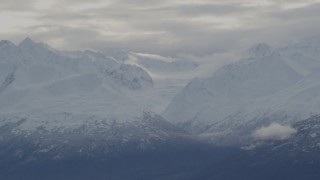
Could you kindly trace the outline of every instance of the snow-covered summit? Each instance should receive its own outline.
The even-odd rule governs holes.
[[[26,47],[36,46],[37,43],[32,40],[31,38],[27,37],[25,39],[20,42],[18,46],[23,47],[23,46]]]
[[[304,119],[316,114],[320,114],[319,108],[320,104],[318,93],[318,86],[319,82],[318,76],[319,72],[316,68],[320,62],[315,53],[309,49],[314,49],[313,42],[309,45],[305,43],[304,49],[296,48],[297,45],[291,45],[285,48],[274,49],[264,44],[256,45],[253,52],[254,56],[246,56],[242,58],[238,62],[223,66],[214,73],[211,77],[202,79],[196,79],[190,82],[171,102],[163,114],[165,118],[180,125],[185,128],[206,137],[210,137],[217,142],[228,142],[239,141],[255,128],[272,122],[287,123],[292,123],[300,119]],[[302,54],[299,56],[292,56],[297,53]]]
[[[130,121],[130,117],[141,116],[142,112],[146,110],[144,102],[148,101],[144,93],[149,89],[153,87],[153,82],[149,74],[142,69],[136,66],[121,63],[98,52],[90,51],[77,52],[82,56],[67,56],[62,52],[51,48],[43,43],[36,43],[28,37],[17,46],[7,41],[2,41],[0,45],[11,48],[0,48],[0,107],[1,125],[9,122],[3,119],[11,120],[5,117],[13,117],[22,119],[29,117],[21,126],[26,130],[39,127],[52,128],[70,125],[76,127],[82,123],[81,118],[70,118],[68,122],[61,119],[65,113],[72,114],[73,117],[93,115],[101,118],[112,119],[126,120]]]

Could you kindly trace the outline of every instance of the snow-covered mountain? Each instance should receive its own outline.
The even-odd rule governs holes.
[[[202,136],[208,137],[217,142],[226,143],[232,143],[246,140],[254,130],[262,126],[275,122],[286,124],[290,124],[302,119],[310,117],[314,115],[320,114],[319,77],[319,71],[317,67],[320,65],[319,54],[318,50],[320,44],[315,42],[315,40],[310,40],[305,42],[292,44],[284,48],[275,49],[266,44],[259,44],[249,49],[238,62],[224,66],[216,71],[211,77],[203,79],[196,78],[189,83],[172,101],[163,114],[166,119],[179,125]]]
[[[151,112],[149,105],[153,103],[148,95],[153,88],[153,81],[150,75],[140,67],[122,63],[101,53],[92,51],[64,52],[56,50],[43,43],[37,43],[27,38],[17,46],[9,41],[0,41],[0,127],[1,131],[0,144],[7,143],[10,138],[10,146],[21,147],[15,143],[22,145],[28,143],[38,148],[34,152],[47,152],[65,153],[63,149],[71,148],[73,152],[78,151],[85,152],[97,146],[102,147],[107,151],[112,151],[112,147],[123,144],[135,144],[135,147],[150,148],[154,146],[153,141],[160,142],[166,142],[180,136],[188,136],[186,132],[172,125],[159,116]]]
[[[42,180],[67,180],[140,179],[156,179],[160,177],[164,179],[184,179],[190,175],[189,168],[196,172],[200,167],[194,161],[201,161],[207,159],[204,155],[199,158],[194,155],[211,152],[206,150],[211,146],[204,143],[184,130],[170,123],[155,113],[151,112],[158,103],[157,97],[152,96],[158,92],[154,88],[154,82],[148,72],[136,65],[127,64],[98,52],[90,51],[65,52],[56,50],[43,43],[36,43],[28,38],[17,46],[9,41],[0,41],[0,179],[13,180],[25,179]]]
[[[319,81],[318,43],[310,40],[299,44],[293,44],[285,48],[275,49],[265,44],[259,44],[249,49],[238,62],[222,67],[207,79],[195,78],[173,99],[163,115],[172,122],[151,111],[161,109],[184,84],[198,67],[197,63],[182,61],[156,55],[121,52],[116,56],[108,57],[102,53],[90,50],[71,52],[59,51],[43,43],[37,43],[27,38],[17,46],[9,41],[0,41],[0,179],[15,180],[24,179],[45,180],[132,179],[163,179],[167,180],[222,179],[301,179],[319,179],[319,116],[312,116],[320,114]],[[188,130],[221,144],[242,142],[241,146],[217,147],[189,133]],[[312,115],[311,119],[299,121]],[[188,74],[188,78],[181,78]],[[298,167],[311,167],[302,169]]]

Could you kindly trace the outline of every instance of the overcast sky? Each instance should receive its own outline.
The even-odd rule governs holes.
[[[320,34],[320,0],[180,0],[69,0],[1,0],[0,5],[0,38],[12,40],[16,43],[28,36],[37,41],[43,41],[59,49],[81,49],[90,48],[107,52],[114,49],[126,49],[132,51],[146,53],[155,53],[174,56],[180,54],[207,55],[212,53],[243,49],[254,43],[263,41],[275,45],[283,44],[301,38]]]

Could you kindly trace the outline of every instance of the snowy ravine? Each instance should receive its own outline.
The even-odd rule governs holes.
[[[90,51],[64,52],[56,50],[43,43],[37,43],[27,38],[17,46],[9,41],[0,41],[0,145],[3,151],[13,152],[18,157],[26,155],[30,158],[25,161],[32,160],[40,154],[52,154],[52,158],[61,158],[75,153],[82,154],[98,151],[107,154],[127,146],[141,150],[154,149],[157,144],[171,142],[177,139],[188,139],[188,134],[184,131],[167,122],[162,117],[150,111],[154,103],[148,96],[153,88],[153,81],[149,74],[141,68],[134,65],[124,64],[99,52]],[[31,146],[35,149],[30,153],[22,146]]]
[[[277,122],[281,124],[291,124],[315,115],[320,114],[320,73],[319,69],[320,65],[320,41],[317,39],[310,39],[297,43],[291,44],[286,47],[277,49],[273,48],[266,44],[258,44],[247,51],[240,60],[235,63],[223,66],[219,69],[209,78],[195,78],[179,93],[175,97],[164,112],[163,116],[170,121],[194,133],[212,140],[217,143],[226,144],[231,144],[245,142],[249,140],[252,133],[258,128],[268,125],[273,122]]]

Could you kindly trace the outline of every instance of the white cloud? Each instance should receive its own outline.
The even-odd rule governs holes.
[[[297,130],[291,127],[292,126],[283,125],[276,123],[271,123],[270,125],[266,127],[264,126],[254,132],[252,135],[255,139],[260,140],[284,140],[289,138],[293,135],[297,133]]]

